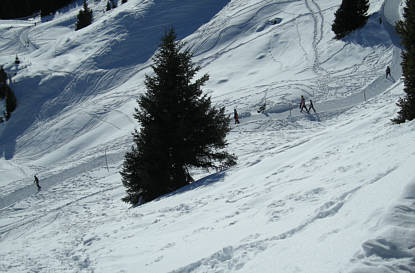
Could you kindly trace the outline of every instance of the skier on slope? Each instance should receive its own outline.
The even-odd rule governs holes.
[[[304,108],[307,112],[308,113],[309,111],[306,106],[305,101],[305,99],[303,95],[301,97],[300,108],[300,112],[302,112]]]
[[[37,187],[38,191],[40,191],[41,187],[39,184],[39,180],[35,174],[34,177],[34,182]]]
[[[264,104],[260,106],[259,110],[256,112],[260,113],[264,111],[266,107],[266,103],[264,103]]]
[[[19,65],[20,63],[20,61],[17,55],[16,54],[15,61],[15,65]]]
[[[239,124],[240,123],[239,120],[239,116],[235,107],[234,112],[234,116],[235,124]]]
[[[391,71],[389,66],[387,66],[386,71],[386,77],[387,79],[388,75],[391,76]]]
[[[313,105],[313,103],[311,99],[310,100],[310,105],[307,111],[308,112],[312,111],[311,110],[312,108],[315,114],[316,112],[316,111]]]

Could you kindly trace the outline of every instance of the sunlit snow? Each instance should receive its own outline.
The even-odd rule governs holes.
[[[400,62],[401,47],[392,25],[403,16],[403,0],[371,0],[368,24],[339,41],[334,39],[331,25],[342,0],[171,0],[131,0],[105,13],[106,1],[91,1],[87,2],[94,13],[94,24],[75,32],[75,22],[82,0],[48,18],[37,17],[18,20],[0,20],[0,63],[12,77],[12,87],[18,99],[18,107],[10,120],[0,126],[0,272],[193,272],[364,273],[415,272],[415,176],[412,169],[415,161],[415,122],[393,125],[390,120],[396,116],[398,98],[404,96]],[[172,26],[194,54],[194,62],[202,67],[200,74],[209,73],[210,79],[204,89],[217,107],[224,106],[231,117],[235,107],[239,113],[241,124],[233,125],[228,138],[228,150],[238,156],[238,165],[222,172],[192,170],[196,183],[134,209],[120,200],[126,194],[119,174],[125,153],[133,144],[131,132],[140,125],[132,118],[137,99],[145,90],[144,76],[151,73],[151,59],[165,30]],[[300,113],[298,106],[301,94],[314,103],[317,113]],[[32,179],[36,173],[43,189],[38,193]],[[385,78],[385,66],[391,66],[392,77]],[[13,62],[17,54],[21,62],[17,67]],[[265,103],[264,114],[256,111]]]

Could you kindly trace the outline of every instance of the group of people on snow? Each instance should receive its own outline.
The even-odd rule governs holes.
[[[307,113],[308,113],[312,110],[316,113],[312,100],[310,99],[308,109],[307,107],[304,96],[302,94],[300,104],[300,112],[303,112],[304,108]],[[234,110],[234,118],[235,124],[240,124],[239,117],[238,113],[235,107]],[[265,104],[259,108],[258,113],[260,113],[264,111],[265,109]]]
[[[311,99],[310,98],[310,103],[309,108],[307,108],[304,96],[302,94],[300,104],[299,109],[300,107],[300,112],[303,112],[304,108],[308,114],[309,113],[310,113],[311,108],[316,114],[316,111],[313,105],[313,103]]]

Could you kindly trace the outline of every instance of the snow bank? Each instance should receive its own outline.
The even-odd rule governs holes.
[[[393,26],[395,25],[397,21],[402,20],[403,20],[403,8],[405,4],[405,0],[385,0],[384,5],[384,17],[386,18],[387,22]]]

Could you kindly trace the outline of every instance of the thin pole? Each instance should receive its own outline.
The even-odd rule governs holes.
[[[108,164],[107,160],[106,149],[108,148],[105,148],[105,155],[106,163],[107,171],[109,172]]]

